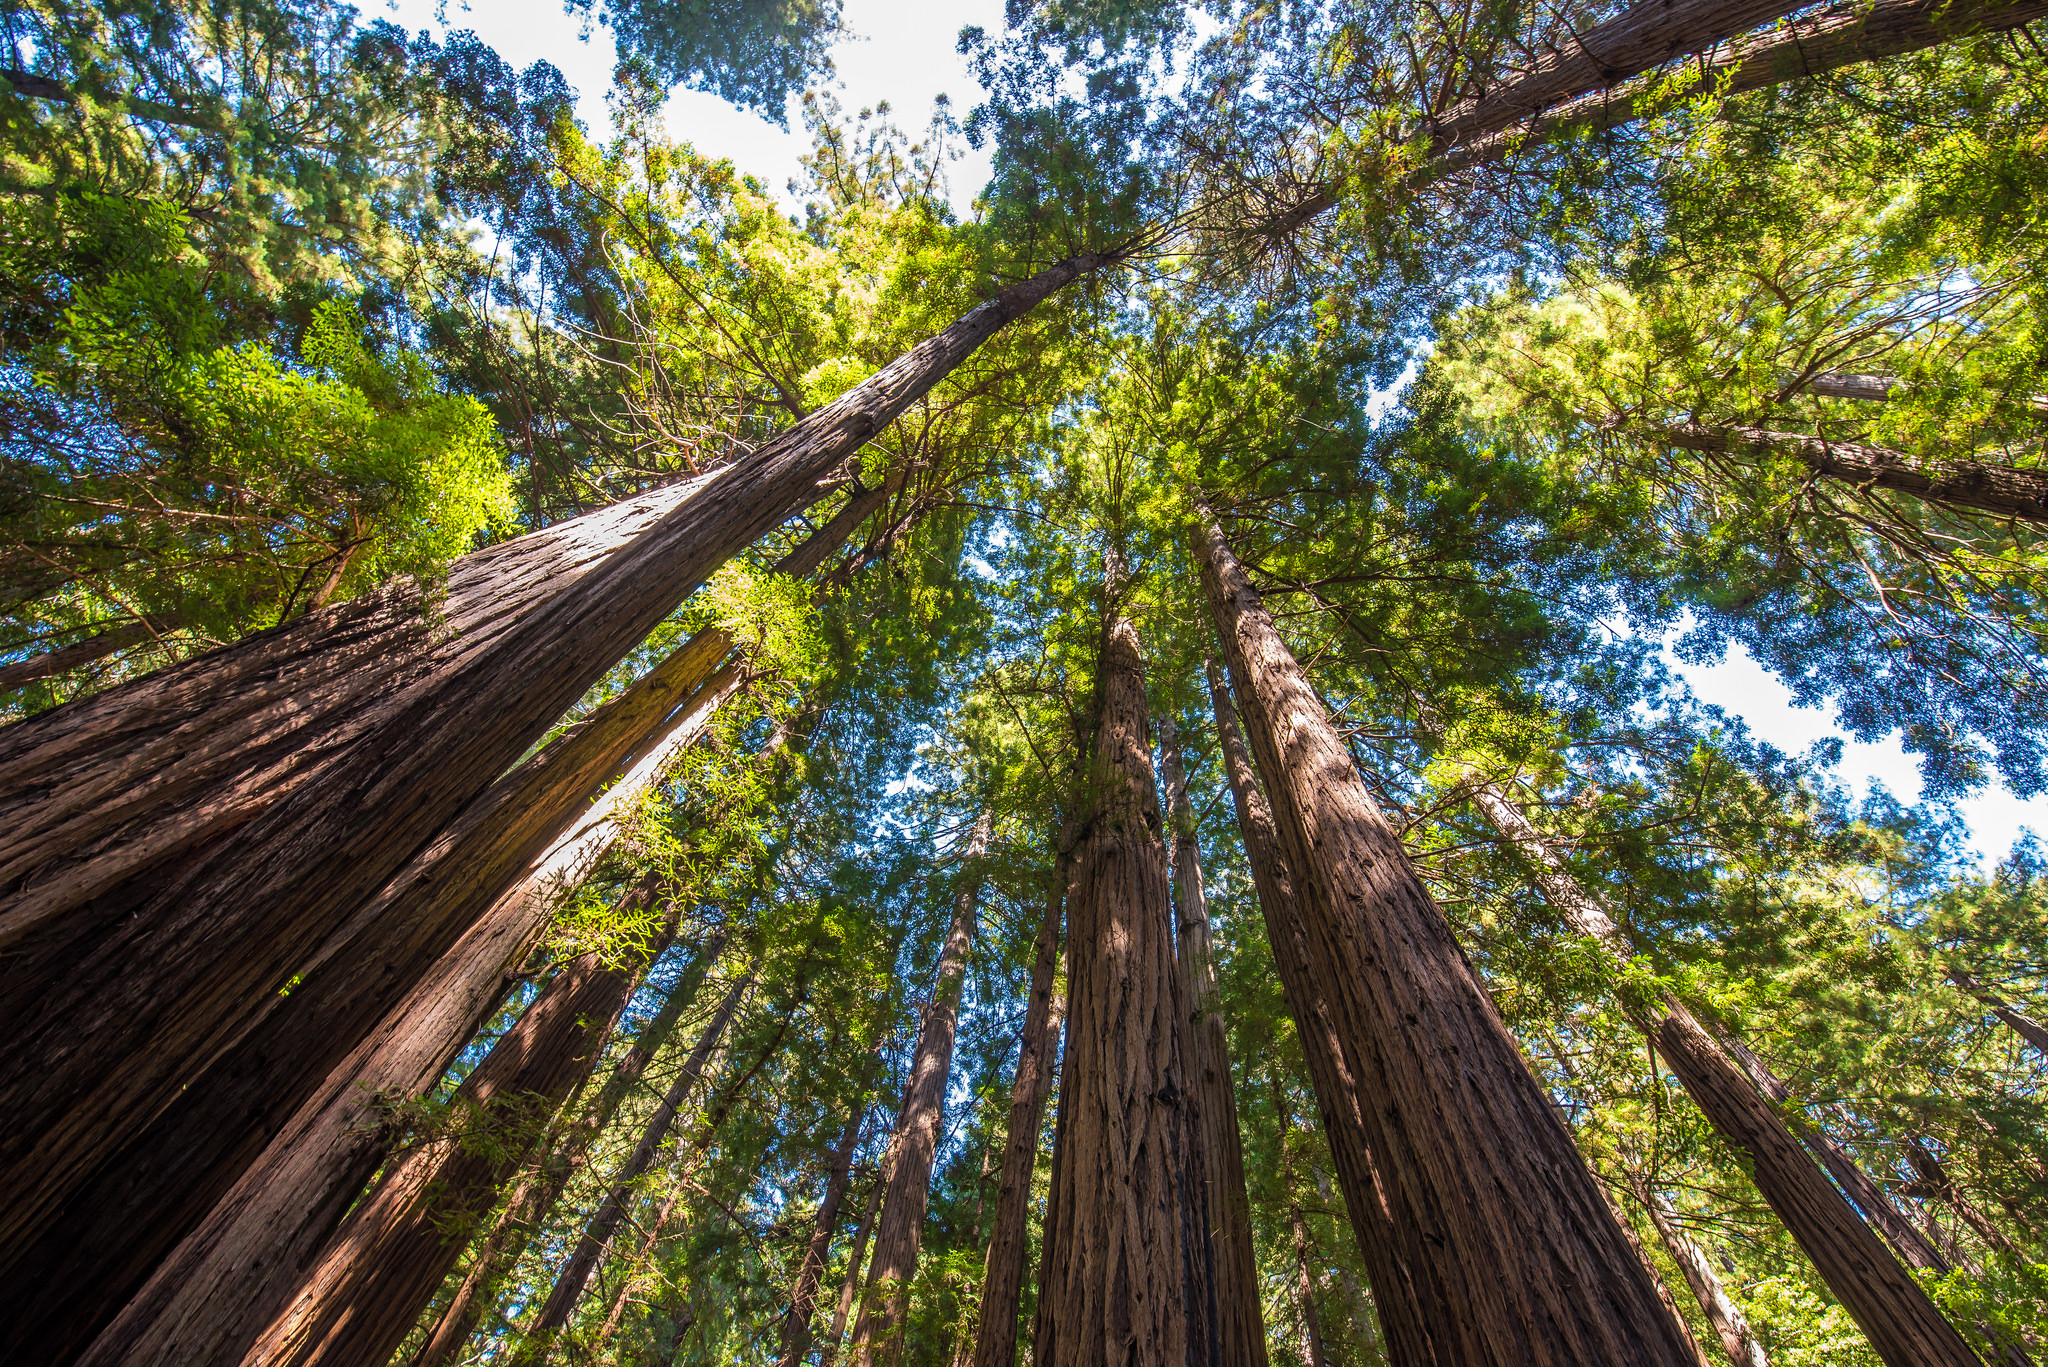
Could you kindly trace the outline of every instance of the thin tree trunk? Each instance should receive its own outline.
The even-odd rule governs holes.
[[[1640,1176],[1630,1172],[1631,1185],[1675,1263],[1679,1267],[1720,1342],[1733,1367],[1769,1367],[1768,1356],[1740,1308],[1734,1304],[1706,1252],[1681,1227],[1667,1201]]]
[[[212,1257],[198,1231],[230,1189],[279,1155],[264,1146],[287,1127],[301,1131],[323,1107],[334,1107],[343,1131],[363,1135],[348,1110],[370,1091],[416,1096],[474,1030],[488,999],[474,1000],[475,1017],[446,1008],[468,998],[445,982],[451,952],[470,982],[491,985],[542,925],[561,886],[578,884],[615,837],[621,820],[749,675],[738,659],[719,666],[734,644],[722,630],[700,632],[619,697],[597,709],[502,779],[303,964],[288,996],[277,996],[235,1046],[193,1078],[163,1114],[127,1141],[94,1175],[90,1190],[20,1258],[40,1271],[20,1284],[0,1283],[0,1354],[65,1362],[118,1312],[121,1361],[149,1362],[148,1313],[185,1314],[164,1298],[190,1306],[207,1297],[281,1294],[328,1230],[321,1226],[291,1251],[232,1248],[208,1271],[193,1261]],[[886,490],[856,498],[777,567],[793,575],[810,575],[884,499]],[[342,1144],[325,1176],[292,1159],[300,1182],[331,1182],[352,1196],[368,1172],[354,1144]],[[281,1191],[271,1211],[339,1215],[322,1191]],[[367,1059],[359,1043],[380,1035],[404,1040],[399,1054]],[[269,1278],[248,1276],[250,1257],[261,1259]]]
[[[1029,1241],[1030,1195],[1052,1065],[1050,1050],[1059,1036],[1059,1009],[1054,997],[1060,929],[1072,864],[1063,850],[1055,856],[1045,912],[1035,940],[1031,975],[997,1193],[994,1226],[987,1252],[973,1367],[1015,1367],[1018,1322]]]
[[[1946,974],[1956,986],[1985,1005],[1996,1018],[2013,1030],[2048,1060],[2048,1027],[2015,1009],[1965,970],[1950,967]]]
[[[1943,469],[1921,469],[1900,452],[1876,446],[1745,426],[1712,426],[1688,423],[1654,425],[1649,429],[1679,448],[1713,454],[1788,455],[1818,474],[1859,487],[1876,487],[1906,493],[1922,500],[2002,518],[2013,518],[2048,527],[2048,472],[1960,460]]]
[[[665,1046],[708,972],[716,965],[726,942],[721,931],[701,949],[684,979],[678,982],[611,1072],[599,1094],[519,1183],[486,1241],[474,1252],[470,1269],[424,1345],[415,1353],[410,1367],[444,1367],[469,1340],[496,1291],[586,1159],[588,1147],[614,1117],[623,1101],[639,1084],[654,1056]]]
[[[1222,1362],[1248,1367],[1266,1367],[1266,1342],[1226,1024],[1222,1015],[1210,924],[1195,829],[1196,817],[1188,795],[1173,718],[1162,714],[1157,724],[1168,821],[1173,834],[1172,871],[1179,958],[1193,1025],[1187,1032],[1195,1072],[1194,1105],[1205,1162],[1214,1264],[1219,1348]]]
[[[1693,1360],[1692,1344],[1665,1307],[1552,1107],[1367,790],[1347,748],[1212,519],[1205,516],[1195,535],[1195,553],[1260,771],[1265,776],[1307,935],[1311,967],[1331,1009],[1345,1057],[1370,1104],[1360,1109],[1409,1278],[1392,1278],[1371,1237],[1361,1239],[1384,1322],[1424,1310],[1410,1330],[1433,1345],[1438,1363],[1683,1363]],[[1351,1207],[1365,1206],[1370,1194],[1346,1192]]]
[[[837,1357],[861,1283],[865,1257],[877,1210],[888,1181],[885,1162],[883,1171],[877,1173],[871,1185],[861,1220],[854,1237],[832,1324],[821,1350],[820,1367],[832,1367]]]
[[[1212,659],[1207,668],[1222,757],[1275,962],[1303,1049],[1347,1212],[1372,1277],[1375,1305],[1398,1297],[1407,1309],[1378,1316],[1393,1361],[1427,1363],[1435,1351],[1427,1332],[1424,1307],[1404,1250],[1394,1234],[1390,1207],[1372,1154],[1356,1080],[1345,1056],[1332,1007],[1312,968],[1305,924],[1294,890],[1295,884],[1270,809],[1261,790],[1224,679]]]
[[[867,1113],[865,1082],[863,1082],[839,1141],[830,1156],[827,1185],[815,1221],[814,1232],[807,1246],[795,1279],[782,1330],[782,1351],[778,1367],[799,1367],[813,1340],[811,1324],[820,1281],[838,1224],[839,1212],[851,1178],[853,1158]]]
[[[1356,1330],[1369,1348],[1380,1351],[1377,1314],[1350,1270],[1340,1264],[1334,1269],[1339,1284],[1344,1290]],[[1327,1176],[1311,1164],[1310,1168],[1319,1196],[1327,1210],[1335,1210],[1340,1203],[1340,1198],[1333,1193]]]
[[[1197,1082],[1185,1042],[1186,1011],[1172,938],[1166,849],[1160,838],[1147,724],[1143,668],[1135,629],[1118,605],[1122,575],[1113,567],[1108,576],[1096,688],[1097,726],[1068,906],[1068,1044],[1062,1083],[1064,1120],[1054,1158],[1044,1287],[1034,1361],[1041,1367],[1208,1367],[1218,1359],[1201,1138],[1187,1103]]]
[[[155,1116],[303,970],[303,948],[324,943],[716,567],[818,496],[850,457],[996,331],[1069,282],[1111,262],[1098,256],[1064,262],[1006,290],[835,401],[726,468],[461,558],[431,606],[417,584],[392,587],[0,730],[0,1028],[11,1043],[0,1069],[0,1247],[17,1252],[64,1208],[100,1162]]]
[[[398,1347],[461,1254],[467,1239],[451,1236],[451,1221],[479,1217],[493,1205],[499,1188],[543,1135],[546,1122],[592,1066],[645,970],[664,946],[657,940],[635,968],[619,968],[600,953],[588,953],[564,967],[457,1090],[458,1113],[474,1108],[474,1124],[488,1127],[486,1143],[460,1132],[428,1142],[392,1162],[377,1186],[356,1205],[281,1313],[241,1357],[213,1349],[185,1360],[263,1365],[384,1363]]]
[[[1929,1193],[1938,1197],[1992,1250],[2021,1256],[2009,1238],[1957,1186],[1943,1164],[1927,1146],[1921,1136],[1909,1137],[1906,1147],[1908,1159]]]
[[[1755,1184],[1886,1362],[1894,1365],[1945,1363],[1968,1367],[1977,1357],[1872,1230],[1799,1145],[1782,1115],[1764,1100],[1740,1066],[1672,994],[1660,990],[1650,1002],[1623,990],[1622,1008],[1655,1045],[1721,1137],[1747,1156]],[[1575,930],[1603,948],[1619,969],[1633,958],[1633,947],[1601,906],[1578,883],[1519,810],[1496,785],[1481,783],[1473,788],[1474,799],[1494,827],[1532,862],[1539,887]]]
[[[1308,1367],[1325,1367],[1325,1352],[1320,1318],[1315,1304],[1310,1235],[1296,1191],[1297,1180],[1293,1158],[1291,1109],[1288,1104],[1278,1070],[1269,1066],[1268,1071],[1280,1132],[1282,1181],[1287,1194],[1290,1226],[1298,1271],[1297,1290],[1302,1326],[1302,1356]]]
[[[941,1131],[968,958],[978,926],[981,871],[976,867],[986,850],[992,829],[992,811],[985,809],[978,816],[963,854],[962,882],[940,960],[932,1000],[924,1018],[895,1131],[896,1156],[888,1192],[885,1196],[861,1312],[854,1328],[853,1361],[859,1367],[898,1362],[910,1287],[916,1273],[932,1172]]]
[[[527,1338],[529,1342],[546,1343],[569,1317],[626,1211],[639,1178],[647,1171],[689,1093],[694,1089],[742,997],[752,986],[758,969],[735,983],[702,1033],[662,1099],[643,1126],[639,1140],[620,1169],[613,1175],[605,1198],[583,1230]]]
[[[95,663],[139,643],[154,639],[162,633],[173,629],[179,624],[175,618],[152,622],[134,621],[116,626],[70,645],[38,654],[0,668],[0,693],[15,690]]]

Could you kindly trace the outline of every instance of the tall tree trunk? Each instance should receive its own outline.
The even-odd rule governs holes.
[[[543,1134],[546,1122],[592,1066],[645,970],[664,946],[657,940],[634,968],[621,968],[596,951],[567,964],[458,1089],[456,1114],[471,1111],[471,1123],[485,1128],[482,1136],[459,1132],[416,1147],[388,1166],[378,1185],[353,1208],[285,1307],[239,1358],[236,1352],[249,1338],[213,1343],[185,1360],[281,1367],[285,1364],[383,1362],[395,1351],[461,1254],[467,1239],[451,1238],[451,1220],[476,1219],[492,1207],[499,1188]]]
[[[1097,722],[1068,906],[1068,1022],[1062,1124],[1055,1151],[1036,1361],[1039,1367],[1211,1367],[1218,1358],[1201,1138],[1187,1102],[1197,1081],[1185,1040],[1187,1008],[1173,951],[1166,849],[1160,838],[1141,660],[1136,630],[1119,605],[1122,576],[1113,567],[1105,585],[1105,608],[1096,687]]]
[[[617,698],[597,709],[491,787],[334,936],[305,960],[288,996],[274,995],[237,1044],[191,1078],[170,1106],[103,1162],[60,1222],[14,1253],[21,1274],[0,1281],[0,1352],[58,1364],[71,1358],[117,1313],[123,1314],[122,1351],[138,1354],[149,1336],[128,1303],[173,1294],[188,1305],[213,1292],[209,1274],[193,1268],[195,1230],[283,1129],[302,1127],[308,1107],[359,1102],[366,1089],[416,1095],[480,1020],[447,1010],[446,955],[460,953],[472,981],[491,983],[539,929],[559,884],[577,884],[617,833],[619,819],[702,730],[716,709],[747,677],[727,635],[712,628],[699,633]],[[860,495],[776,567],[794,576],[811,575],[886,498],[886,488]],[[358,1047],[366,1037],[390,1032],[394,1018],[405,1018],[403,1056],[365,1062]],[[359,1161],[331,1168],[332,1180],[352,1193],[366,1176]],[[328,1211],[318,1194],[295,1190],[278,1209]],[[225,1284],[256,1292],[240,1263],[224,1270]],[[288,1276],[285,1261],[271,1256],[263,1264]],[[416,1026],[418,1008],[433,1016],[430,1028]],[[356,1076],[337,1080],[333,1074],[355,1064]]]
[[[1266,1367],[1266,1342],[1226,1024],[1222,1015],[1210,924],[1195,829],[1196,818],[1188,793],[1173,719],[1163,714],[1158,721],[1159,749],[1169,825],[1173,833],[1172,870],[1179,957],[1192,1023],[1187,1033],[1195,1074],[1194,1107],[1205,1164],[1214,1262],[1219,1350],[1223,1362],[1249,1367]]]
[[[526,1339],[544,1345],[568,1319],[611,1240],[637,1188],[638,1180],[648,1169],[688,1095],[693,1091],[740,1001],[753,984],[757,969],[735,983],[702,1033],[655,1110],[644,1123],[638,1143],[611,1180],[604,1200],[585,1226]]]
[[[126,622],[66,646],[40,653],[0,667],[0,692],[7,692],[93,664],[130,647],[155,638],[183,624],[177,616]]]
[[[1679,1267],[1720,1342],[1733,1367],[1769,1367],[1768,1356],[1740,1308],[1731,1299],[1708,1255],[1681,1227],[1668,1203],[1641,1175],[1630,1172],[1631,1185],[1675,1263]]]
[[[1308,1367],[1325,1367],[1325,1350],[1319,1314],[1315,1303],[1310,1236],[1298,1196],[1291,1137],[1293,1127],[1291,1114],[1278,1071],[1270,1066],[1268,1071],[1280,1130],[1282,1181],[1287,1194],[1289,1218],[1297,1269],[1297,1291],[1302,1329],[1301,1354]]]
[[[976,866],[985,853],[992,829],[992,811],[985,809],[978,816],[964,851],[962,879],[938,968],[931,1004],[925,1014],[895,1130],[895,1162],[874,1242],[874,1251],[861,1311],[854,1330],[853,1360],[857,1367],[896,1363],[901,1358],[901,1335],[918,1258],[957,1031],[959,1002],[964,985],[968,957],[978,926],[981,870]]]
[[[1408,1279],[1390,1276],[1372,1237],[1361,1238],[1384,1323],[1423,1311],[1402,1333],[1420,1335],[1441,1363],[1686,1363],[1694,1356],[1687,1334],[1673,1320],[1481,984],[1366,789],[1349,752],[1212,518],[1205,515],[1195,534],[1195,553],[1260,771],[1265,778],[1307,936],[1311,971],[1323,992],[1360,1096],[1367,1146],[1379,1168],[1379,1192],[1345,1193],[1354,1210],[1383,1198]]]
[[[1983,1003],[1995,1017],[2005,1024],[2048,1059],[2048,1027],[2017,1010],[1965,970],[1950,967],[1946,974],[1957,987]]]
[[[821,1348],[820,1367],[834,1367],[861,1284],[866,1252],[883,1192],[888,1184],[887,1159],[871,1184],[861,1221],[855,1233],[832,1324]]]
[[[1332,1007],[1312,968],[1306,928],[1272,813],[1261,790],[1224,680],[1213,659],[1207,669],[1224,765],[1275,962],[1303,1049],[1347,1213],[1373,1279],[1375,1304],[1399,1297],[1406,1309],[1379,1315],[1392,1362],[1429,1362],[1434,1349],[1422,1327],[1426,1314],[1403,1248],[1393,1233],[1392,1214],[1370,1147],[1357,1082],[1346,1059]]]
[[[429,1336],[413,1358],[410,1367],[443,1367],[464,1347],[491,1302],[503,1277],[511,1271],[532,1235],[545,1221],[566,1187],[585,1162],[589,1146],[608,1125],[627,1096],[637,1088],[654,1056],[666,1045],[706,975],[722,954],[726,939],[721,931],[702,948],[686,975],[671,991],[611,1072],[599,1093],[570,1126],[556,1135],[546,1154],[524,1175],[484,1243],[474,1252],[470,1269]]]
[[[1108,257],[1068,260],[1012,287],[731,466],[461,558],[431,606],[418,585],[395,586],[0,730],[0,1026],[11,1043],[0,1070],[0,1250],[18,1250],[60,1212],[99,1162],[167,1106],[199,1069],[233,1043],[303,969],[306,948],[323,944],[718,565],[814,499],[846,461],[997,330]]]
[[[851,1176],[854,1154],[868,1112],[864,1082],[838,1142],[829,1157],[827,1186],[817,1214],[813,1232],[796,1275],[782,1329],[780,1367],[799,1367],[813,1340],[811,1324],[820,1281],[837,1227],[839,1214]]]
[[[1030,1194],[1052,1065],[1050,1051],[1059,1034],[1059,1009],[1054,997],[1060,929],[1072,864],[1064,850],[1056,853],[1045,912],[1034,942],[1032,967],[997,1192],[993,1232],[987,1250],[973,1367],[1015,1367],[1018,1320],[1029,1242]]]
[[[1756,1185],[1885,1361],[1893,1365],[1948,1363],[1961,1367],[1977,1362],[1976,1355],[1828,1178],[1802,1150],[1782,1115],[1764,1100],[1738,1063],[1672,994],[1661,990],[1647,1001],[1624,989],[1618,995],[1629,1018],[1649,1037],[1721,1137],[1746,1156]],[[1496,785],[1481,783],[1473,788],[1474,799],[1492,825],[1532,863],[1539,887],[1575,930],[1603,948],[1620,969],[1633,959],[1633,947],[1598,902],[1582,888],[1521,812]]]

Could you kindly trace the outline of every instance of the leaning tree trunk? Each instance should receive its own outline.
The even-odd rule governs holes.
[[[820,1351],[819,1367],[834,1367],[859,1290],[865,1265],[865,1255],[882,1195],[887,1185],[887,1159],[871,1184],[864,1210],[850,1249],[848,1262],[835,1310],[834,1318]]]
[[[395,586],[0,731],[0,1029],[11,1044],[0,1069],[0,1249],[17,1252],[81,1190],[96,1164],[168,1106],[197,1071],[237,1041],[388,879],[478,796],[718,565],[811,501],[859,449],[1001,327],[1110,258],[1068,260],[1006,290],[840,398],[726,468],[461,558],[431,603],[418,586]]]
[[[1746,1157],[1753,1180],[1838,1298],[1863,1329],[1880,1356],[1893,1367],[1941,1363],[1969,1367],[1978,1357],[1864,1220],[1799,1146],[1783,1116],[1764,1099],[1738,1063],[1671,993],[1638,994],[1623,986],[1619,995],[1630,1020],[1647,1035],[1721,1137]],[[1498,832],[1530,859],[1539,886],[1575,931],[1601,946],[1619,972],[1634,959],[1633,947],[1598,902],[1577,882],[1520,811],[1495,784],[1476,784],[1473,798]]]
[[[1677,1223],[1676,1215],[1662,1196],[1641,1176],[1631,1172],[1629,1182],[1671,1256],[1680,1269],[1728,1357],[1732,1367],[1769,1367],[1768,1356],[1739,1306],[1733,1302],[1706,1252]]]
[[[2048,1059],[2048,1026],[2023,1013],[2004,1000],[1965,970],[1952,967],[1947,970],[1947,976],[1958,988],[1981,1002],[1992,1014]]]
[[[1195,533],[1195,553],[1295,886],[1310,958],[1358,1089],[1366,1140],[1381,1179],[1378,1193],[1345,1193],[1352,1209],[1382,1198],[1410,1280],[1380,1300],[1385,1323],[1422,1308],[1421,1323],[1403,1328],[1430,1343],[1438,1364],[1686,1363],[1694,1357],[1688,1337],[1671,1317],[1559,1119],[1371,797],[1349,752],[1212,518],[1205,514]],[[1372,1238],[1361,1239],[1381,1293]]]
[[[1192,1022],[1187,1034],[1195,1074],[1194,1109],[1204,1159],[1214,1261],[1217,1328],[1221,1361],[1246,1367],[1266,1367],[1266,1341],[1231,1064],[1195,830],[1196,817],[1189,799],[1173,719],[1163,715],[1157,725],[1168,822],[1173,832],[1172,871],[1180,966]]]
[[[986,808],[978,816],[963,854],[962,882],[940,960],[932,1000],[923,1021],[895,1130],[895,1163],[874,1238],[874,1252],[851,1350],[856,1367],[898,1362],[910,1288],[916,1272],[958,1026],[958,1014],[969,954],[978,926],[981,870],[979,866],[992,831],[992,812]]]
[[[868,1111],[864,1081],[837,1145],[830,1153],[826,1188],[815,1219],[814,1230],[795,1277],[781,1335],[782,1349],[778,1367],[799,1367],[814,1338],[811,1326],[820,1282],[833,1238],[837,1231],[839,1214],[851,1177],[854,1155]]]
[[[442,1367],[459,1353],[475,1330],[503,1278],[512,1270],[533,1232],[540,1228],[567,1186],[586,1161],[589,1146],[609,1124],[626,1097],[638,1088],[653,1057],[664,1048],[704,979],[722,953],[726,941],[722,931],[701,948],[685,976],[673,988],[610,1073],[598,1094],[572,1123],[552,1137],[547,1153],[523,1175],[489,1234],[472,1255],[470,1268],[424,1343],[411,1359],[410,1367]]]
[[[1032,967],[997,1191],[993,1230],[987,1250],[973,1367],[1015,1367],[1019,1311],[1029,1243],[1030,1195],[1051,1069],[1050,1050],[1058,1037],[1060,1011],[1053,994],[1061,927],[1071,863],[1064,851],[1056,854],[1045,913],[1034,942]]]
[[[285,1364],[384,1362],[397,1348],[468,1242],[451,1236],[451,1224],[476,1221],[494,1205],[499,1187],[543,1134],[545,1125],[602,1050],[645,968],[665,946],[657,940],[635,966],[624,969],[594,951],[566,965],[458,1089],[456,1114],[466,1121],[457,1133],[424,1143],[389,1166],[375,1188],[356,1205],[279,1316],[250,1340],[212,1344],[187,1360],[281,1367]]]
[[[1280,1132],[1282,1186],[1287,1194],[1289,1219],[1297,1269],[1297,1289],[1302,1327],[1301,1356],[1308,1367],[1325,1367],[1325,1352],[1320,1318],[1314,1299],[1310,1236],[1298,1196],[1291,1139],[1292,1118],[1277,1069],[1268,1069]]]
[[[1203,1367],[1217,1360],[1204,1170],[1198,1130],[1185,1103],[1197,1081],[1185,1039],[1186,1012],[1172,938],[1166,850],[1159,835],[1141,659],[1135,628],[1117,605],[1121,575],[1108,577],[1096,689],[1097,725],[1068,905],[1068,1027],[1060,1134],[1055,1149],[1040,1316],[1034,1360],[1040,1367]]]
[[[1393,1235],[1392,1218],[1366,1134],[1363,1103],[1343,1049],[1332,1008],[1312,970],[1306,930],[1272,814],[1258,784],[1227,687],[1213,660],[1207,671],[1226,776],[1232,792],[1242,838],[1283,990],[1296,1026],[1318,1102],[1321,1119],[1354,1233],[1368,1266],[1377,1305],[1399,1298],[1405,1309],[1379,1314],[1392,1362],[1428,1363],[1434,1350],[1426,1331],[1426,1315],[1403,1249]]]

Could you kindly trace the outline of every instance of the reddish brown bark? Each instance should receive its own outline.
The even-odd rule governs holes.
[[[1187,1012],[1174,953],[1165,847],[1160,838],[1141,661],[1135,628],[1118,608],[1106,606],[1096,688],[1097,722],[1068,901],[1068,1024],[1062,1083],[1062,1120],[1056,1142],[1034,1360],[1040,1367],[1199,1367],[1217,1361],[1204,1163],[1188,1100],[1196,1081],[1183,1036]],[[1106,597],[1114,604],[1121,576],[1111,573]]]
[[[475,1108],[479,1123],[492,1125],[492,1143],[465,1142],[462,1132],[417,1147],[390,1165],[377,1185],[348,1215],[282,1312],[238,1359],[227,1343],[193,1354],[185,1360],[256,1364],[385,1362],[401,1342],[468,1242],[451,1236],[451,1222],[479,1219],[495,1202],[496,1193],[541,1136],[541,1127],[593,1064],[639,980],[641,968],[621,969],[594,952],[566,965],[458,1089],[458,1103]],[[662,946],[649,946],[649,961]]]
[[[1631,1185],[1671,1256],[1680,1269],[1733,1367],[1769,1367],[1768,1355],[1739,1307],[1734,1304],[1706,1252],[1684,1231],[1667,1202],[1639,1175],[1630,1173]]]
[[[810,1346],[813,1337],[811,1326],[820,1281],[837,1227],[840,1209],[851,1179],[853,1159],[867,1114],[866,1094],[863,1085],[840,1139],[829,1155],[826,1189],[814,1222],[814,1230],[793,1283],[789,1307],[784,1316],[780,1367],[798,1367]]]
[[[392,587],[0,731],[0,1024],[13,1046],[0,1062],[0,1247],[14,1252],[51,1220],[99,1162],[169,1105],[195,1073],[236,1043],[320,947],[717,565],[815,498],[848,458],[999,328],[1108,259],[1095,257],[1063,263],[1009,289],[728,468],[461,558],[431,606],[416,585]]]
[[[1997,1018],[2048,1059],[2048,1027],[2021,1012],[1988,988],[1967,971],[1952,967],[1947,972],[1950,979],[1958,988],[1980,1001]]]
[[[1445,1364],[1686,1363],[1694,1356],[1688,1337],[1670,1315],[1551,1106],[1368,792],[1347,748],[1212,519],[1202,519],[1194,548],[1259,770],[1267,780],[1279,838],[1291,870],[1311,962],[1357,1088],[1366,1139],[1409,1280],[1383,1297],[1376,1265],[1374,1288],[1388,1331],[1419,1302],[1425,1313],[1403,1332],[1421,1335]],[[1349,1206],[1364,1207],[1373,1194],[1346,1192]]]
[[[1192,1094],[1206,1171],[1219,1351],[1223,1362],[1251,1367],[1264,1367],[1268,1358],[1226,1024],[1222,1015],[1210,924],[1195,831],[1195,814],[1189,799],[1175,728],[1171,716],[1161,716],[1158,725],[1160,759],[1172,845],[1173,898],[1180,965],[1190,1016],[1187,1040],[1196,1079]]]
[[[887,1162],[871,1184],[861,1220],[856,1229],[832,1324],[821,1348],[820,1367],[832,1367],[837,1357],[860,1286],[865,1265],[865,1255],[883,1192],[887,1184]]]
[[[973,1360],[974,1367],[1015,1367],[1019,1312],[1030,1236],[1029,1225],[1030,1194],[1053,1063],[1050,1052],[1059,1035],[1060,1013],[1054,994],[1061,923],[1072,864],[1063,851],[1055,857],[1045,913],[1035,939],[1031,974],[997,1190],[993,1230],[987,1252]]]
[[[980,871],[975,866],[985,853],[992,827],[992,814],[985,809],[978,817],[963,852],[965,868],[937,972],[932,999],[924,1018],[894,1133],[894,1165],[875,1235],[872,1261],[853,1337],[852,1360],[860,1367],[900,1360],[901,1332],[917,1265],[957,1031],[959,1003],[979,916]]]
[[[98,633],[86,639],[0,667],[0,692],[9,691],[92,664],[171,629],[176,623],[133,621]]]

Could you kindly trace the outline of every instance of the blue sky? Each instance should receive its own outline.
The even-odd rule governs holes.
[[[948,4],[847,0],[844,11],[847,33],[834,48],[835,92],[849,114],[887,99],[897,123],[915,135],[923,129],[941,92],[963,116],[981,95],[956,48],[958,30],[974,23],[999,31],[1003,13],[1002,0],[970,0]],[[615,60],[614,44],[604,28],[581,36],[582,21],[565,13],[557,0],[364,0],[364,18],[385,17],[412,30],[471,30],[520,68],[543,59],[559,68],[579,93],[581,118],[597,134],[609,126],[604,97]],[[1893,739],[1867,744],[1851,740],[1832,724],[1832,708],[1794,708],[1788,690],[1738,647],[1721,664],[1700,668],[1666,658],[1700,698],[1744,719],[1756,736],[1788,752],[1802,752],[1816,740],[1837,736],[1845,742],[1838,775],[1859,797],[1879,782],[1903,800],[1917,800],[1920,788],[1916,764]],[[798,158],[808,146],[792,103],[788,131],[703,92],[682,91],[671,97],[666,113],[671,134],[760,178],[778,195],[799,171]],[[2000,785],[1960,805],[1979,856],[1993,861],[2008,850],[2023,826],[2048,835],[2048,797],[2022,802]],[[949,168],[949,189],[956,211],[964,218],[989,175],[988,155],[963,148],[964,156]]]

